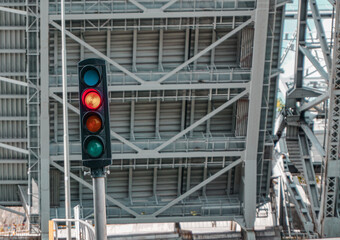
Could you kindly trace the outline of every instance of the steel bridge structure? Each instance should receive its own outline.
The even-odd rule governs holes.
[[[68,128],[72,207],[80,204],[80,219],[93,219],[93,202],[91,178],[82,165],[79,126],[77,62],[87,58],[103,58],[107,63],[107,68],[113,164],[107,168],[106,186],[107,220],[109,224],[130,223],[221,221],[233,221],[241,225],[244,239],[255,239],[254,224],[258,209],[266,203],[271,203],[277,218],[275,226],[283,226],[282,234],[312,237],[340,236],[340,229],[334,229],[334,224],[340,225],[340,163],[339,159],[340,89],[340,2],[326,1],[334,12],[328,13],[320,12],[318,0],[299,0],[298,12],[288,15],[285,10],[288,0],[156,0],[66,0],[65,0]],[[62,66],[61,46],[62,32],[60,0],[0,0],[0,205],[2,209],[12,206],[23,206],[32,231],[40,231],[43,239],[48,239],[48,221],[53,218],[65,219],[63,131]],[[280,80],[281,65],[295,43],[294,79],[288,83]],[[286,49],[282,48],[285,19],[296,19],[298,27]],[[326,120],[325,143],[321,143],[314,127],[316,118]],[[317,76],[313,83],[306,78],[305,60],[311,63]],[[327,37],[323,22],[323,18],[333,18],[331,37]],[[278,112],[277,103],[278,91],[285,94],[285,107]],[[316,37],[308,38],[310,20],[315,25]],[[292,221],[296,212],[299,231]],[[315,160],[315,148],[321,160]]]

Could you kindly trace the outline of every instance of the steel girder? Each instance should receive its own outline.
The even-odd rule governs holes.
[[[252,11],[212,11],[208,12],[204,11],[198,12],[164,12],[155,10],[155,11],[143,13],[124,13],[118,14],[120,13],[112,14],[67,14],[65,17],[66,20],[96,20],[131,19],[148,19],[177,18],[181,18],[210,17],[222,17],[245,16],[253,16],[254,12]],[[53,21],[60,20],[60,15],[50,15],[50,20]]]
[[[41,15],[41,19],[45,21],[41,26],[41,30],[42,30],[40,39],[41,47],[41,61],[40,59],[41,71],[41,115],[40,119],[42,124],[40,128],[41,139],[40,137],[41,144],[40,147],[45,149],[41,149],[41,161],[40,171],[44,171],[41,176],[43,180],[48,174],[49,167],[45,160],[49,158],[49,142],[46,138],[46,132],[49,132],[48,125],[48,107],[49,101],[48,97],[49,95],[58,101],[61,99],[58,96],[48,90],[48,76],[49,74],[48,69],[44,64],[49,61],[48,58],[47,46],[48,42],[48,33],[49,29],[47,24],[46,17],[48,11],[46,11],[45,15]],[[185,134],[193,130],[194,128],[203,123],[235,101],[245,96],[249,91],[249,84],[240,84],[236,83],[234,86],[226,84],[225,86],[219,86],[216,88],[227,88],[232,87],[244,90],[243,92],[228,101],[219,108],[209,112],[207,115],[196,122],[191,122],[191,126],[184,129],[179,133],[155,149],[159,152]],[[202,51],[198,53],[193,57],[188,59],[180,66],[159,79],[159,83],[164,81],[190,63],[194,62],[204,54],[210,51],[213,51],[216,46],[244,27],[251,23],[254,19],[251,18],[240,25],[231,33],[224,36],[218,40],[215,39],[214,43]],[[137,152],[141,153],[141,157],[150,156],[156,152],[147,152],[136,146],[133,143],[113,132],[112,135],[133,149]],[[264,1],[260,1],[257,16],[258,19],[255,19],[255,24],[261,24],[261,19],[264,20],[269,16],[266,16],[268,12],[268,4]],[[263,70],[261,75],[261,70],[259,74],[257,70],[253,70],[252,75],[255,79],[251,85],[253,88],[251,95],[256,95],[256,88],[262,89],[262,84],[258,88],[257,84],[263,76]],[[41,200],[43,201],[41,207],[49,203],[48,196],[48,185],[46,182],[40,185],[42,193],[42,196]],[[264,50],[265,46],[265,41],[261,42],[260,37],[261,31],[266,39],[267,29],[263,31],[259,27],[255,30],[258,31],[255,46],[259,43],[260,49]],[[205,177],[205,181],[198,185],[192,190],[184,195],[181,196],[182,199],[189,195],[194,191],[205,186],[206,184],[214,179]],[[145,84],[144,89],[148,88],[148,84],[142,79],[136,78],[135,74],[121,68],[121,70],[135,79],[141,84]],[[255,206],[253,203],[247,202],[247,215],[249,215],[251,211],[255,211]],[[232,163],[229,167],[223,168],[219,174],[222,174],[230,169],[233,165]],[[169,3],[163,6],[163,10],[175,3],[175,1],[169,1]],[[165,86],[155,86],[158,84],[153,84],[152,87],[157,90],[167,87]],[[250,144],[250,139],[257,141],[255,132],[255,135],[251,135],[248,140],[248,144]],[[256,66],[264,69],[264,61],[260,61]],[[261,105],[261,98],[254,101],[256,107]],[[182,201],[177,199],[176,202],[170,202],[166,208],[170,207],[180,201]],[[197,86],[198,89],[204,87],[213,88],[215,87],[212,85],[206,86],[206,85]],[[44,2],[45,5],[40,5],[41,9],[46,9],[48,7],[48,3]],[[76,112],[79,112],[74,106],[69,105],[70,109]],[[195,89],[196,86],[185,86],[185,89]],[[42,218],[47,219],[48,215],[44,212],[42,212]],[[81,38],[76,40],[86,47],[86,41],[80,42]],[[247,16],[253,16],[254,12],[249,13],[243,13]],[[252,192],[251,199],[256,198],[256,193]],[[261,11],[265,12],[264,16],[259,15]],[[251,174],[252,178],[256,178],[256,171],[255,174]],[[252,158],[251,152],[248,152],[248,157]],[[242,161],[238,159],[235,163],[236,165]],[[144,7],[138,6],[141,10],[145,11]],[[93,51],[98,53],[98,50],[89,48]],[[251,180],[246,180],[246,187],[247,185]],[[44,226],[43,233],[46,234],[46,229]],[[228,153],[223,153],[222,151],[221,155],[228,155]],[[249,164],[246,164],[249,171],[250,169]],[[255,49],[254,55],[259,50]],[[113,64],[114,64],[110,59],[106,59]],[[263,9],[261,3],[265,5]],[[259,119],[259,114],[255,114]],[[252,163],[256,163],[255,158]],[[57,25],[52,23],[53,27]],[[215,179],[218,175],[214,175]],[[258,129],[255,125],[255,130]],[[254,150],[257,151],[257,146]],[[253,117],[253,113],[248,113],[252,115]]]
[[[131,207],[128,207],[124,204],[106,194],[106,199],[122,209],[128,213],[132,215],[133,218],[137,218],[131,222],[158,222],[157,216],[159,215],[168,209],[181,201],[206,185],[212,181],[228,171],[239,164],[243,162],[243,159],[240,159],[233,162],[219,171],[202,182],[184,193],[164,206],[157,206],[160,208],[152,214],[148,215],[140,214],[132,210]],[[92,185],[88,183],[79,177],[72,173],[71,172],[70,176],[83,185],[88,188],[93,189]],[[51,165],[63,172],[64,168],[51,160]],[[129,222],[132,220],[125,219],[121,219],[115,222]],[[143,220],[138,221],[138,218],[142,218]]]
[[[340,3],[337,1],[335,6],[336,10],[334,40],[333,56],[331,78],[329,85],[329,93],[330,99],[329,110],[327,151],[325,161],[325,167],[323,193],[322,197],[323,217],[321,219],[322,225],[322,231],[323,237],[332,237],[339,236],[340,233],[338,228],[334,228],[334,225],[338,225],[340,221],[340,212],[339,179],[340,173],[339,146],[340,140],[339,133],[340,121],[339,117],[340,105],[340,74],[339,64],[340,54],[339,50],[340,42],[339,34],[340,30]]]
[[[40,156],[40,179],[42,179],[39,186],[40,188],[39,194],[40,200],[40,223],[41,235],[42,239],[47,239],[49,231],[50,210],[49,212],[50,204],[50,168],[49,159],[50,155],[49,148],[49,92],[49,70],[47,66],[46,68],[46,63],[49,62],[49,52],[48,54],[49,45],[48,41],[49,37],[48,12],[49,6],[49,0],[44,1],[40,1],[40,94],[41,101],[40,104],[41,111],[40,112],[40,149],[41,147]]]
[[[269,1],[265,0],[257,1],[257,7],[256,11],[253,55],[252,76],[249,100],[250,98],[248,117],[248,124],[246,140],[245,160],[244,185],[244,209],[246,228],[251,229],[254,227],[257,197],[256,189],[257,181],[257,167],[258,161],[261,161],[261,153],[258,155],[259,142],[264,140],[260,136],[260,125],[261,115],[262,94],[265,75],[265,56],[267,44],[267,30],[269,10]]]
[[[312,170],[311,174],[314,174],[312,166],[308,163],[310,156],[306,151],[309,147],[306,143],[301,146],[302,158],[304,169],[304,173],[308,186],[309,196],[311,203],[316,210],[313,219],[316,227],[316,231],[324,237],[338,236],[339,230],[332,227],[339,224],[339,180],[340,170],[338,160],[339,147],[338,128],[338,116],[339,104],[338,87],[338,71],[337,67],[339,58],[338,48],[339,44],[338,34],[339,30],[339,4],[335,3],[336,11],[334,39],[334,48],[333,62],[330,57],[330,51],[325,37],[325,33],[321,21],[322,17],[318,10],[317,1],[309,1],[321,48],[325,60],[327,72],[315,59],[306,47],[304,47],[305,41],[303,37],[305,30],[301,31],[301,26],[304,26],[306,18],[301,18],[301,16],[305,16],[307,1],[299,1],[305,7],[300,7],[298,26],[300,26],[300,31],[298,31],[300,35],[297,40],[297,45],[299,48],[296,55],[297,57],[296,62],[297,66],[295,70],[295,86],[301,87],[303,82],[303,77],[302,73],[303,65],[303,57],[299,52],[303,53],[311,62],[320,74],[322,78],[329,81],[329,91],[324,93],[301,106],[290,105],[291,108],[296,108],[298,116],[301,113],[304,119],[304,113],[320,103],[330,99],[329,110],[327,138],[327,148],[325,151],[314,135],[311,129],[305,124],[300,122],[295,124],[292,117],[289,123],[297,129],[301,128],[300,133],[302,129],[308,138],[318,151],[324,157],[325,170],[323,178],[323,182],[320,207],[320,212],[318,215],[318,199],[317,194],[313,195],[313,191],[310,187],[311,182],[315,188],[316,184],[315,181],[310,182],[310,175],[306,169],[309,168]],[[300,100],[304,101],[303,96]],[[304,9],[303,15],[301,12]],[[332,67],[330,66],[332,61]]]

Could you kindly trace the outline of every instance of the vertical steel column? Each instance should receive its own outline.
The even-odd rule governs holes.
[[[196,26],[195,33],[194,51],[194,55],[197,55],[198,51],[199,39],[199,28],[200,27]],[[196,70],[197,68],[197,60],[195,60],[193,65],[193,69]]]
[[[85,50],[84,45],[80,44],[80,60],[84,60]],[[84,32],[81,32],[80,35],[81,40],[85,41],[84,40]]]
[[[189,28],[186,29],[185,38],[185,43],[184,56],[185,54],[184,58],[186,62],[190,57],[189,50],[190,52],[190,46],[191,36],[191,32]]]
[[[107,57],[111,58],[111,30],[107,30],[107,36],[106,49],[106,53]],[[110,67],[108,67],[107,71],[110,72]],[[83,46],[82,44],[81,46]]]
[[[130,140],[134,140],[135,138],[134,132],[135,116],[135,103],[137,100],[132,99],[130,105],[131,105],[130,110]],[[132,96],[134,97],[134,92]]]
[[[158,176],[158,168],[156,167],[154,167],[153,172],[153,195],[155,199],[156,202],[158,202],[157,195],[157,184],[158,180],[157,182]]]
[[[177,179],[177,197],[179,197],[182,193],[182,182],[183,184],[182,175],[183,177],[182,173],[183,175],[182,163],[183,161],[181,157],[179,160],[179,165]]]
[[[212,89],[210,89],[209,92],[209,96],[207,108],[207,114],[209,114],[211,112],[212,108]],[[211,119],[208,119],[206,123],[206,134],[208,138],[210,133]]]
[[[53,52],[54,56],[54,74],[58,74],[57,70],[58,72],[58,30],[54,30],[54,54]]]
[[[190,125],[192,125],[195,121],[195,102],[196,102],[195,100],[196,94],[195,90],[192,90],[191,95],[191,103],[190,118]],[[190,137],[193,137],[193,134],[194,130],[191,130],[190,133]]]
[[[48,17],[49,1],[40,1],[40,43],[41,47],[40,52],[40,61],[41,77],[40,82],[41,98],[40,133],[40,143],[41,149],[40,162],[40,172],[42,181],[40,181],[40,218],[41,236],[43,240],[48,239],[49,226],[48,223],[50,219],[50,191],[49,158],[49,148],[50,138],[49,131],[50,133],[49,124],[49,32]]]
[[[213,69],[215,64],[214,65],[215,61],[215,53],[216,49],[214,47],[211,51],[210,60],[210,65],[211,69]],[[216,31],[214,28],[212,31],[212,42],[213,44],[216,40]]]
[[[340,226],[340,206],[336,204],[340,204],[339,193],[339,182],[340,170],[339,147],[340,137],[339,133],[340,123],[340,69],[339,65],[340,59],[340,17],[340,2],[336,1],[336,17],[335,22],[334,45],[333,52],[332,73],[332,77],[329,86],[329,92],[330,100],[329,113],[328,126],[327,153],[325,161],[324,187],[323,188],[322,203],[321,205],[323,208],[320,212],[322,223],[322,237],[337,237],[340,233],[339,224]]]
[[[258,0],[255,19],[255,25],[253,53],[253,63],[251,77],[249,99],[249,103],[248,122],[246,143],[245,158],[244,181],[244,216],[247,229],[252,229],[254,225],[256,209],[256,193],[257,171],[257,158],[258,146],[261,109],[265,60],[267,33],[269,6],[269,0]],[[249,232],[249,236],[247,233],[248,240],[249,239],[255,236]]]
[[[296,88],[301,88],[303,85],[304,62],[304,54],[299,50],[299,46],[304,47],[306,46],[305,41],[306,37],[307,17],[308,0],[299,0],[298,13],[297,35],[296,40],[296,49],[295,62],[294,81],[295,81],[294,86]]]
[[[137,72],[136,60],[137,58],[137,29],[134,29],[133,32],[133,45],[132,60],[132,70],[135,72]]]
[[[163,60],[163,39],[164,31],[165,30],[161,29],[159,31],[159,43],[158,60],[158,70],[160,71],[164,71],[163,68],[162,64]]]
[[[193,159],[189,158],[191,159],[187,159],[188,164],[187,169],[186,184],[186,191],[189,191],[191,188],[191,160]]]
[[[157,99],[156,102],[156,112],[155,127],[155,137],[156,139],[160,139],[161,138],[160,135],[160,106],[161,104],[160,99]],[[159,97],[159,94],[158,95]]]
[[[42,161],[40,149],[41,149],[41,141],[40,143],[41,135],[40,124],[42,115],[40,114],[42,106],[40,105],[41,101],[39,88],[41,79],[40,78],[40,32],[40,16],[38,17],[40,9],[40,4],[38,0],[33,1],[26,1],[26,8],[27,12],[26,23],[26,46],[27,50],[26,57],[26,74],[27,86],[31,86],[27,90],[27,141],[28,139],[27,146],[29,154],[28,157],[28,166],[27,170],[28,176],[28,213],[29,217],[28,221],[29,227],[29,231],[31,232],[38,228],[37,224],[39,224],[40,216],[40,197],[41,161]],[[28,15],[28,13],[35,13],[32,15]]]
[[[129,166],[129,171],[128,186],[128,197],[132,206],[133,203],[132,196],[133,178],[133,169],[132,167],[133,161],[131,158],[129,161],[130,168]]]

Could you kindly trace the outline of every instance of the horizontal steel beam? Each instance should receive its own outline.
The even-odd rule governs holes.
[[[0,178],[0,185],[26,185],[28,184],[28,180],[1,180]]]
[[[217,160],[211,157],[211,161],[206,162],[202,157],[201,163],[195,163],[189,162],[190,158],[180,158],[174,159],[176,158],[161,159],[163,160],[167,160],[171,159],[172,163],[166,163],[162,162],[158,163],[149,163],[145,162],[141,164],[138,159],[133,159],[133,161],[128,163],[128,161],[122,162],[122,160],[114,161],[113,164],[108,166],[107,169],[114,171],[126,169],[150,169],[154,168],[165,169],[169,169],[192,168],[216,168],[214,167],[220,168],[232,163],[231,159],[225,160],[221,159]],[[71,166],[72,171],[80,170],[83,171],[86,169],[82,166]],[[182,159],[186,159],[180,163],[178,162]],[[145,160],[144,158],[140,160]]]
[[[27,121],[27,116],[0,116],[0,121]]]
[[[221,151],[211,152],[198,151],[196,152],[165,152],[161,153],[151,150],[146,150],[142,152],[137,154],[113,154],[112,157],[113,160],[124,159],[136,159],[136,157],[140,159],[144,159],[167,158],[178,158],[209,157],[243,157],[244,155],[244,151],[225,151],[219,152]]]
[[[151,150],[145,150],[141,152],[134,154],[133,153],[119,154],[114,153],[112,154],[112,158],[113,160],[136,159],[156,159],[161,158],[159,159],[174,158],[192,158],[196,157],[196,158],[200,157],[204,158],[205,157],[241,157],[241,159],[244,155],[244,151],[220,151],[212,152],[208,151],[204,152],[205,151],[189,152],[171,152],[159,153],[155,151]],[[79,154],[71,154],[70,156],[70,160],[73,161],[77,161],[81,160],[81,155]],[[56,161],[63,161],[63,156],[61,155],[57,155],[53,156],[54,155],[50,156],[51,160]]]
[[[21,0],[17,2],[11,1],[4,1],[0,2],[0,6],[11,7],[26,7],[26,3],[27,4],[25,0]]]
[[[26,49],[11,49],[5,48],[7,49],[0,49],[0,53],[9,54],[24,54],[26,53]]]
[[[167,81],[167,85],[179,85],[202,84],[213,84],[246,83],[250,81],[251,70],[233,68],[229,69],[223,68],[214,69],[207,65],[202,65],[196,70],[190,70],[185,68],[175,74],[172,78]],[[133,83],[133,78],[125,75],[125,73],[116,71],[107,74],[108,81],[108,85],[117,86],[132,86],[139,85]],[[135,72],[136,76],[144,80],[145,80],[145,84],[154,84],[156,80],[162,77],[168,73],[163,71],[156,70],[154,71],[141,71]],[[50,76],[51,87],[57,87],[61,86],[62,78],[60,74],[55,74]],[[78,82],[78,74],[74,73],[67,74],[69,85],[69,87],[73,87],[77,86]]]
[[[28,139],[26,138],[0,138],[0,143],[21,143],[28,142]],[[27,118],[26,119],[27,121]]]
[[[297,13],[291,13],[289,12],[285,14],[284,18],[287,19],[297,19],[298,15]],[[327,12],[320,13],[321,18],[326,19],[332,18],[333,15],[331,11]],[[312,13],[308,13],[307,18],[311,19],[313,18]]]
[[[201,216],[175,216],[171,217],[171,216],[152,218],[140,217],[142,218],[108,218],[107,221],[108,224],[121,224],[142,223],[159,223],[180,222],[188,222],[209,221],[235,221],[235,218],[243,218],[243,216],[239,214],[229,214],[231,215],[227,215],[219,216],[221,215]],[[235,207],[235,209],[239,209],[239,207]]]
[[[0,159],[0,164],[27,164],[28,162],[28,160],[24,159]]]
[[[27,95],[21,94],[1,94],[0,97],[0,99],[25,99],[25,100],[27,99]]]
[[[18,201],[0,201],[0,205],[7,206],[21,206],[22,204],[22,202]]]
[[[8,30],[15,31],[19,30],[26,31],[26,26],[0,26],[0,30]]]
[[[254,16],[254,10],[248,11],[237,11],[233,10],[229,11],[200,11],[192,12],[194,11],[188,12],[164,12],[158,9],[154,10],[149,10],[144,13],[115,13],[99,14],[101,13],[95,14],[96,13],[90,14],[65,14],[65,20],[93,20],[126,19],[155,19],[178,18],[189,18],[210,17],[229,17],[250,16]],[[57,20],[61,20],[61,15],[50,15],[49,19],[53,21]]]
[[[148,82],[141,85],[114,85],[108,86],[108,91],[111,92],[134,91],[138,91],[161,90],[186,90],[207,89],[235,89],[239,88],[243,89],[250,85],[247,83],[219,83],[185,84],[160,84],[156,82]],[[50,87],[50,91],[54,93],[62,93],[62,87]],[[79,88],[76,86],[68,87],[68,92],[79,92]]]
[[[27,73],[28,72],[0,72],[0,76],[11,77],[13,76],[18,77],[16,76],[26,77]]]

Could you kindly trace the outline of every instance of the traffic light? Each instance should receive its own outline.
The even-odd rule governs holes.
[[[111,144],[109,118],[107,90],[106,68],[104,60],[91,58],[78,62],[79,89],[80,119],[81,142],[83,166],[91,168],[91,170],[100,169],[111,164],[112,160],[111,153]]]

